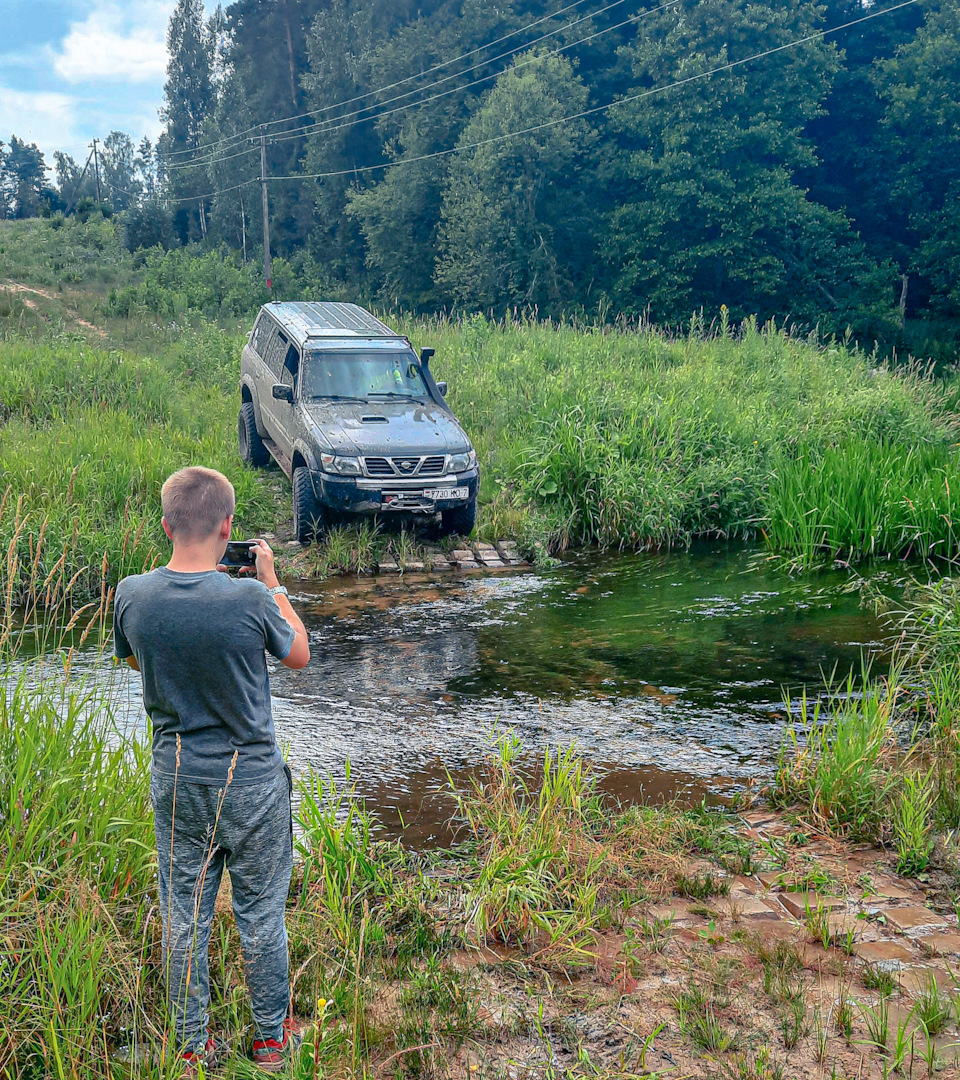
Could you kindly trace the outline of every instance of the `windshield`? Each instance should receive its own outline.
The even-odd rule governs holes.
[[[338,398],[367,399],[381,397],[400,397],[424,400],[428,392],[417,359],[411,351],[364,350],[334,351],[329,350],[307,351],[300,375],[302,396],[309,399]]]

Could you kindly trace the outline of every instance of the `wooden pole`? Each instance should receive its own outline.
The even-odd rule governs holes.
[[[272,291],[272,269],[270,247],[269,224],[269,211],[267,183],[266,149],[265,136],[262,132],[260,137],[261,153],[261,175],[263,226],[264,258],[264,271],[265,283],[268,290]]]

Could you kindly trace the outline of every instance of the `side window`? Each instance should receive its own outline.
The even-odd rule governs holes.
[[[289,342],[283,331],[278,329],[272,337],[267,350],[267,354],[264,359],[269,369],[275,377],[279,378]]]
[[[269,326],[267,318],[262,312],[256,321],[251,340],[251,346],[262,359],[264,354],[269,332]]]
[[[297,379],[299,368],[299,354],[295,346],[291,344],[287,348],[280,374],[280,379],[283,384],[295,387],[297,383]]]

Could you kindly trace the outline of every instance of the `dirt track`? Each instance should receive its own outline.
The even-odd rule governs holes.
[[[29,293],[39,296],[56,303],[65,303],[63,299],[43,289],[29,286],[17,282],[5,281],[0,284],[0,288],[16,293]],[[92,332],[102,338],[107,336],[105,331],[79,316],[76,312],[70,312],[64,304],[66,316],[85,330]],[[38,306],[35,302],[24,296],[22,298],[25,305],[33,310],[37,310]]]

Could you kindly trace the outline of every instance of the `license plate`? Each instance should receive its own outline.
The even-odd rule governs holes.
[[[436,489],[424,493],[429,497],[436,501],[443,500],[463,500],[468,498],[469,494],[469,488],[465,487],[457,487],[459,488]]]

